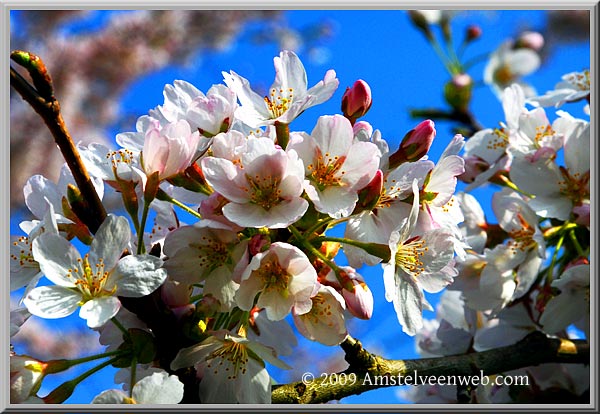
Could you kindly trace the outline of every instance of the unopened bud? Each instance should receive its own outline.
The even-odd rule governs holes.
[[[10,355],[10,402],[14,404],[22,403],[31,395],[35,394],[40,387],[43,378],[47,373],[47,364],[43,362],[27,356]]]
[[[436,134],[435,125],[433,121],[429,120],[425,120],[419,124],[416,128],[408,132],[404,137],[397,151],[389,157],[389,168],[392,169],[406,162],[413,162],[418,160],[428,153]]]
[[[349,119],[353,125],[357,118],[360,118],[366,114],[372,105],[372,99],[371,90],[368,84],[364,81],[359,79],[355,82],[353,86],[347,88],[342,98],[342,111],[345,117]]]
[[[270,237],[265,234],[257,234],[252,237],[248,245],[249,252],[253,256],[266,250],[267,250],[270,244]]]
[[[377,171],[370,183],[358,192],[358,201],[356,205],[355,212],[354,210],[353,215],[362,211],[368,211],[373,210],[377,204],[381,196],[383,188],[383,173],[381,170],[377,170]]]
[[[444,86],[444,96],[448,104],[454,109],[460,111],[464,111],[466,110],[471,99],[473,82],[471,77],[467,74],[457,74]]]
[[[513,47],[514,49],[523,48],[527,48],[536,51],[540,51],[544,45],[544,36],[537,32],[523,32],[517,39]]]
[[[475,40],[481,37],[482,31],[481,27],[477,25],[472,25],[467,28],[466,33],[465,42],[470,42]]]
[[[373,311],[374,299],[371,291],[364,281],[363,277],[350,267],[344,267],[342,278],[346,279],[341,293],[345,300],[347,307],[351,314],[360,319],[370,319]]]
[[[370,141],[373,134],[373,128],[371,124],[365,121],[357,121],[353,126],[353,131],[354,137],[360,141],[366,142]]]

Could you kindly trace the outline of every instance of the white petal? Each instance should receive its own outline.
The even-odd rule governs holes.
[[[422,328],[423,324],[422,314],[424,297],[418,285],[407,274],[406,278],[399,276],[399,282],[397,294],[394,299],[394,307],[397,314],[398,320],[402,326],[402,331],[412,336],[416,334],[418,330]]]
[[[77,309],[82,298],[81,293],[61,286],[42,286],[34,289],[26,296],[23,302],[31,314],[44,318],[52,319],[65,317],[71,314]]]
[[[129,255],[120,260],[109,280],[117,286],[117,293],[122,296],[129,297],[140,297],[148,295],[156,290],[165,280],[167,275],[165,269],[161,268],[163,261],[156,257],[149,255]]]
[[[98,395],[92,400],[91,404],[123,404],[126,397],[127,399],[127,395],[121,391],[114,389],[104,391]]]
[[[69,279],[67,276],[74,268],[78,267],[78,261],[81,257],[78,251],[65,239],[53,233],[44,233],[38,237],[33,241],[32,248],[33,255],[35,259],[39,264],[41,270],[47,278],[57,285],[67,287],[74,287],[73,279]]]
[[[239,226],[261,228],[259,227],[278,228],[284,228],[295,222],[305,213],[308,208],[308,202],[302,198],[297,197],[290,200],[284,200],[277,205],[267,210],[258,205],[249,203],[244,204],[230,203],[223,207],[223,213],[225,217]]]
[[[102,259],[106,270],[110,270],[114,267],[130,240],[131,233],[128,221],[125,217],[109,214],[99,228],[91,245],[90,250],[90,264],[94,264],[98,263],[98,259]]]
[[[134,385],[132,395],[137,404],[177,404],[182,400],[185,386],[181,383],[176,375],[170,375],[164,371],[160,373],[155,373],[150,376],[144,378]]]
[[[79,313],[80,317],[86,320],[89,328],[97,328],[102,326],[109,320],[117,314],[121,306],[121,304],[118,298],[113,296],[107,296],[105,297],[97,298],[87,301],[81,308]]]

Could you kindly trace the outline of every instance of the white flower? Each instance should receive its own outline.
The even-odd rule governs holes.
[[[515,257],[511,260],[514,265],[518,265],[516,272],[517,287],[514,293],[513,299],[519,298],[528,292],[537,277],[538,272],[546,253],[544,238],[538,226],[538,217],[525,200],[518,194],[508,189],[493,194],[492,206],[501,228],[508,233],[510,239],[507,245]]]
[[[9,379],[10,383],[10,402],[13,404],[18,404],[26,402],[30,395],[35,393],[39,387],[42,380],[46,373],[45,371],[47,364],[25,355],[10,355],[10,367],[9,369],[10,375]]]
[[[191,226],[184,226],[170,233],[165,240],[164,252],[168,257],[164,266],[170,277],[188,285],[204,282],[203,293],[212,295],[219,300],[224,310],[229,310],[234,304],[234,298],[242,274],[248,263],[247,241],[240,241],[236,233],[223,229],[200,228]]]
[[[510,172],[510,178],[519,188],[536,196],[528,202],[532,209],[540,216],[567,220],[574,207],[580,206],[590,199],[590,127],[589,122],[575,119],[562,112],[563,116],[555,121],[557,131],[561,133],[564,138],[564,154],[565,166],[557,166],[554,152],[539,151],[533,154],[524,154],[516,152]]]
[[[305,69],[297,55],[290,51],[282,51],[279,56],[274,58],[274,64],[276,72],[275,80],[270,89],[268,96],[262,97],[251,89],[248,80],[231,71],[230,73],[223,72],[224,80],[227,86],[233,90],[237,95],[241,105],[236,112],[236,117],[251,127],[272,124],[276,122],[288,124],[308,108],[326,101],[333,95],[339,84],[335,71],[329,70],[325,75],[324,79],[311,88],[307,90],[307,79]]]
[[[390,262],[383,264],[384,274],[385,296],[388,301],[393,303],[399,321],[405,333],[413,335],[423,326],[422,313],[423,309],[433,310],[423,295],[422,289],[434,293],[439,291],[452,282],[455,272],[453,265],[454,242],[452,232],[444,228],[430,230],[421,235],[414,235],[413,231],[417,221],[419,209],[419,195],[416,179],[413,183],[413,192],[414,196],[413,205],[409,216],[398,231],[394,231],[390,237],[389,243],[390,251]]]
[[[539,105],[544,107],[551,106],[559,107],[567,102],[574,102],[587,98],[589,101],[590,91],[590,70],[585,70],[581,72],[574,72],[568,73],[562,76],[562,81],[556,84],[554,90],[548,91],[543,95],[529,98],[528,102]]]
[[[276,358],[273,350],[241,336],[224,331],[218,331],[202,342],[191,347],[180,350],[171,364],[171,369],[175,370],[196,365],[197,372],[202,379],[200,384],[199,393],[202,403],[211,404],[227,403],[254,404],[267,404],[271,402],[271,379],[265,367],[264,361],[283,369],[291,368]]]
[[[294,246],[280,242],[272,243],[267,251],[255,255],[243,274],[241,280],[240,287],[236,294],[236,300],[240,309],[249,310],[253,308],[256,295],[260,293],[256,306],[260,308],[265,308],[267,318],[271,320],[281,320],[295,307],[306,313],[311,307],[311,298],[317,288],[317,275],[316,271],[304,253]]]
[[[26,308],[19,308],[10,311],[10,338],[17,334],[21,327],[27,320],[31,315]]]
[[[166,125],[161,128],[151,128],[146,131],[143,152],[143,164],[144,170],[148,175],[158,171],[160,179],[164,179],[180,173],[188,167],[194,159],[200,138],[198,131],[192,132],[189,124],[184,120],[180,120]]]
[[[548,302],[540,319],[540,323],[546,332],[554,334],[564,329],[571,324],[577,322],[585,318],[584,329],[589,339],[590,289],[590,266],[586,264],[571,266],[562,274],[560,278],[552,282],[552,287],[559,289],[560,293]]]
[[[92,400],[92,404],[177,404],[182,400],[184,393],[184,385],[180,381],[176,375],[170,375],[164,372],[155,373],[140,380],[135,384],[132,390],[132,396],[130,397],[120,390],[108,390],[101,393]]]
[[[540,66],[541,60],[538,54],[533,50],[526,48],[520,48],[514,49],[512,39],[503,43],[491,56],[484,70],[484,82],[492,87],[493,90],[499,98],[502,98],[503,90],[512,83],[518,83],[524,90],[526,96],[531,96],[535,94],[535,90],[529,85],[523,82],[520,78],[530,74],[537,70]]]
[[[93,328],[101,326],[116,314],[120,307],[120,300],[115,296],[138,297],[150,294],[163,283],[167,273],[161,268],[162,260],[152,256],[129,255],[119,259],[129,242],[130,236],[129,224],[125,218],[109,215],[101,225],[91,245],[90,251],[82,259],[76,248],[63,238],[53,233],[46,233],[36,238],[33,244],[33,254],[45,276],[56,285],[38,287],[32,290],[23,301],[32,314],[44,318],[61,318],[71,314],[80,306],[80,316],[87,321],[89,327]]]
[[[304,133],[292,133],[288,149],[296,151],[304,163],[305,172],[308,179],[305,183],[304,189],[318,211],[328,214],[332,217],[337,218],[349,216],[352,212],[358,199],[357,192],[369,183],[374,176],[378,168],[381,154],[376,145],[369,142],[355,141],[352,126],[346,118],[340,115],[320,117],[310,136]]]
[[[348,333],[346,328],[344,315],[345,305],[344,298],[330,286],[321,285],[316,295],[311,298],[312,302],[311,308],[309,312],[303,313],[304,309],[294,309],[293,316],[295,325],[300,333],[308,339],[330,346],[338,345],[347,337]]]
[[[303,190],[304,170],[302,162],[294,151],[286,152],[279,148],[268,138],[255,138],[248,140],[247,151],[241,157],[239,165],[223,158],[209,157],[203,159],[201,163],[205,178],[212,187],[230,201],[222,210],[226,218],[242,227],[253,227],[284,228],[298,220],[308,210],[308,202],[301,197]]]

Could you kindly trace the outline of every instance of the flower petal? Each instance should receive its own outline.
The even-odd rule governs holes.
[[[184,387],[176,375],[170,375],[165,372],[160,372],[144,378],[134,385],[132,395],[137,404],[177,404],[183,399]]]
[[[49,280],[57,285],[67,287],[75,287],[73,281],[67,277],[74,268],[78,267],[78,259],[82,259],[79,253],[66,239],[56,234],[50,233],[44,233],[34,240],[32,246],[32,251],[34,258],[39,264],[41,270]]]
[[[42,286],[34,289],[24,298],[23,302],[30,313],[42,318],[52,319],[65,317],[73,313],[77,308],[82,298],[81,293],[61,286]]]
[[[88,301],[82,306],[79,313],[80,317],[86,320],[89,328],[98,328],[102,326],[110,319],[116,315],[121,307],[121,303],[117,297],[109,296],[97,298]]]
[[[165,269],[161,268],[163,261],[156,257],[149,255],[130,255],[122,258],[118,263],[110,280],[117,288],[117,293],[122,296],[129,297],[140,297],[148,295],[156,290],[165,281],[167,274]]]

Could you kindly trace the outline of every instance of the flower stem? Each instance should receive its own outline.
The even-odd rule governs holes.
[[[562,234],[557,243],[555,247],[555,250],[553,254],[551,262],[548,269],[548,281],[551,281],[553,278],[553,272],[557,259],[559,251],[561,248],[564,241],[565,235],[566,234]]]
[[[130,387],[129,394],[130,398],[133,398],[133,388],[136,382],[136,377],[137,359],[135,355],[132,357],[131,366]]]
[[[168,195],[168,194],[161,189],[159,189],[157,193],[157,199],[168,202],[175,205],[183,210],[199,219],[202,219],[202,217],[198,212],[194,210],[177,200]]]
[[[275,126],[277,139],[277,143],[281,148],[285,150],[288,144],[290,131],[289,130],[289,124],[279,122],[275,122]]]
[[[113,317],[112,319],[111,317],[111,322],[123,333],[124,337],[129,337],[129,333],[127,329],[115,318],[117,317]]]
[[[58,404],[63,402],[71,396],[76,386],[81,382],[90,376],[117,361],[120,357],[116,357],[102,363],[95,367],[85,372],[72,380],[65,382],[56,388],[45,397],[43,399],[44,403],[49,404]]]
[[[141,220],[140,227],[138,231],[138,242],[137,253],[138,255],[145,254],[146,251],[143,239],[145,227],[149,211],[149,207],[150,203],[145,200],[144,207]]]
[[[388,246],[386,245],[375,243],[367,243],[345,238],[332,237],[328,236],[322,236],[315,239],[317,241],[328,241],[337,242],[353,246],[360,248],[370,254],[380,258],[385,261],[390,260],[390,251]]]
[[[579,255],[583,257],[587,256],[577,238],[575,234],[574,229],[569,230],[569,236],[575,247]]]

